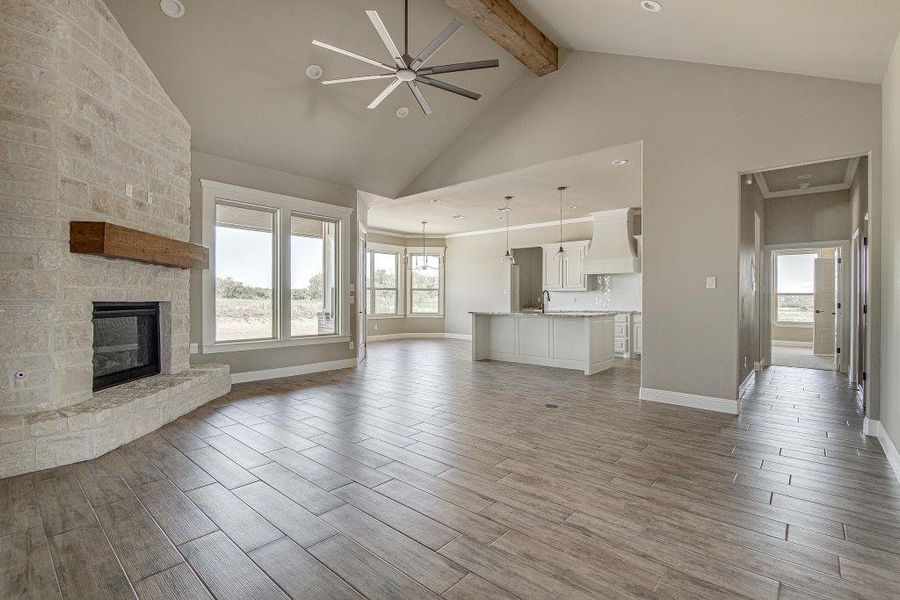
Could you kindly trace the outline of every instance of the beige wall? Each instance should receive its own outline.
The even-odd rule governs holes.
[[[198,242],[201,238],[202,218],[202,192],[200,180],[204,179],[347,207],[354,208],[353,222],[356,223],[357,205],[357,191],[338,185],[246,164],[195,151],[190,154],[193,176],[191,180],[191,239]],[[192,358],[198,362],[222,362],[230,365],[232,374],[303,365],[354,358],[355,353],[346,342],[328,344],[216,353],[205,355],[196,355]],[[202,304],[201,272],[193,272],[191,279],[191,342],[201,342]],[[348,262],[350,268],[344,283],[344,293],[349,293],[349,283],[356,283],[356,251],[358,237],[356,231],[344,232],[351,236],[354,255]],[[356,338],[356,312],[352,305],[346,332]]]
[[[819,159],[873,152],[872,171],[881,174],[881,92],[879,86],[793,75],[642,58],[578,52],[568,56],[559,72],[540,78],[522,77],[413,182],[408,193],[431,189],[600,148],[643,140],[644,326],[643,386],[723,398],[736,398],[738,354],[739,173]],[[872,185],[873,217],[877,219],[881,187]],[[704,289],[706,275],[719,278],[716,290]],[[459,315],[448,317],[448,331],[460,328]],[[873,321],[877,324],[877,306],[873,306]],[[876,239],[873,263],[878,264]]]
[[[772,323],[772,339],[773,343],[778,342],[799,342],[808,343],[811,347],[813,340],[813,327],[798,327],[782,326]]]
[[[845,240],[849,239],[852,233],[850,194],[849,189],[831,192],[806,194],[782,198],[774,198],[765,201],[766,219],[765,235],[767,244],[803,243]]]
[[[73,0],[65,2],[1,2],[0,6],[2,66],[0,70],[0,318],[0,414],[24,413],[72,405],[92,398],[92,301],[158,301],[168,303],[171,316],[171,344],[163,347],[163,362],[168,358],[172,373],[189,367],[188,330],[188,271],[68,253],[69,224],[71,220],[105,221],[181,240],[189,239],[190,127],[101,1]],[[125,197],[126,184],[134,185],[134,197]],[[25,379],[14,379],[17,370],[27,373]]]
[[[425,333],[444,333],[445,319],[441,317],[411,317],[405,316],[394,318],[367,318],[366,336],[373,336]],[[421,237],[411,237],[390,235],[375,231],[368,233],[367,242],[385,244],[410,248],[410,249],[421,248],[422,242]],[[427,248],[441,248],[447,244],[443,238],[426,237],[425,244]]]
[[[758,290],[762,287],[761,272],[762,247],[767,243],[765,235],[766,211],[766,204],[758,185],[754,182],[748,185],[741,179],[741,196],[740,205],[741,215],[739,259],[739,330],[738,383],[744,381],[761,359],[759,304]],[[759,223],[759,240],[757,240],[757,219]]]
[[[900,443],[900,357],[900,167],[900,78],[900,43],[895,48],[883,85],[883,129],[885,164],[891,167],[884,170],[883,253],[884,259],[881,272],[884,291],[881,356],[882,364],[887,365],[881,381],[881,396],[883,403],[880,419],[883,426],[895,444]]]

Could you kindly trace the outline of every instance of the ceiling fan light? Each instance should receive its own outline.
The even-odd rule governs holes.
[[[662,5],[659,1],[655,0],[643,0],[641,3],[641,7],[648,12],[657,13],[662,11]]]

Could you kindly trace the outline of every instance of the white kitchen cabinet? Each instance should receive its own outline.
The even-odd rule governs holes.
[[[584,261],[589,243],[587,240],[567,242],[562,243],[563,248],[567,251],[568,259],[561,262],[557,257],[560,244],[550,244],[542,246],[543,254],[543,287],[549,291],[586,291],[591,289],[589,279],[584,273]]]
[[[543,249],[543,289],[551,291],[557,291],[562,289],[563,285],[563,271],[560,267],[560,262],[555,255],[559,247],[544,247]]]

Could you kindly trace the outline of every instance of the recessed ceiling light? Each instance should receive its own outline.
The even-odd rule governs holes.
[[[571,209],[576,209],[579,207],[576,205],[572,205],[567,208]]]
[[[810,187],[810,183],[808,182],[804,182],[799,185],[800,188],[803,189]]]
[[[432,204],[437,204],[441,203],[441,200],[436,198],[430,200]]]
[[[629,161],[626,159],[616,159],[618,160],[614,160],[609,163],[613,166],[622,166],[627,165]]]
[[[496,210],[503,212],[511,210],[509,207],[500,207]]]
[[[321,78],[323,74],[323,70],[322,67],[316,64],[312,64],[307,67],[305,71],[307,77],[314,80],[317,80]]]
[[[461,219],[465,218],[464,215],[459,214],[451,216],[454,219]]]
[[[663,7],[661,3],[655,0],[643,0],[641,3],[641,7],[645,10],[649,12],[656,13],[661,11]]]
[[[813,175],[811,174],[804,174],[797,176],[798,181],[799,180],[808,180],[813,178]]]
[[[399,118],[403,119],[409,116],[410,112],[409,108],[405,106],[398,108],[395,114]]]
[[[172,18],[179,18],[183,16],[185,12],[185,8],[180,0],[160,0],[160,8],[163,12],[163,13]]]

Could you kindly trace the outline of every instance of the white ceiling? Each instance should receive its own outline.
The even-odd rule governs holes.
[[[679,60],[877,83],[881,82],[900,27],[900,0],[660,0],[664,8],[660,13],[649,13],[642,9],[638,0],[514,0],[515,5],[559,45],[570,49]]]
[[[574,156],[444,188],[395,199],[368,195],[367,202],[370,206],[368,221],[370,228],[403,233],[421,232],[421,221],[428,221],[427,232],[433,234],[450,234],[500,228],[504,227],[503,212],[496,210],[505,205],[504,196],[512,195],[510,222],[511,226],[559,220],[559,195],[556,188],[562,185],[570,186],[564,196],[564,219],[587,217],[593,211],[642,206],[642,184],[641,143],[635,143]],[[630,162],[623,166],[612,166],[611,161],[624,158]],[[453,215],[464,215],[462,219],[454,219]]]
[[[396,42],[402,43],[403,7],[402,0],[183,0],[187,11],[181,19],[170,19],[161,13],[158,0],[105,0],[142,57],[192,126],[192,145],[195,150],[386,195],[396,195],[526,69],[469,22],[433,59],[433,65],[499,57],[501,68],[439,77],[484,95],[476,102],[428,87],[423,90],[435,113],[424,118],[404,85],[374,112],[365,108],[387,83],[381,80],[326,87],[304,76],[306,67],[314,63],[323,66],[326,79],[374,73],[374,67],[311,45],[313,37],[389,63],[389,56],[364,11],[377,9]],[[413,0],[410,9],[410,51],[416,55],[456,14],[439,0]],[[412,114],[402,121],[394,115],[399,106],[409,106]]]

